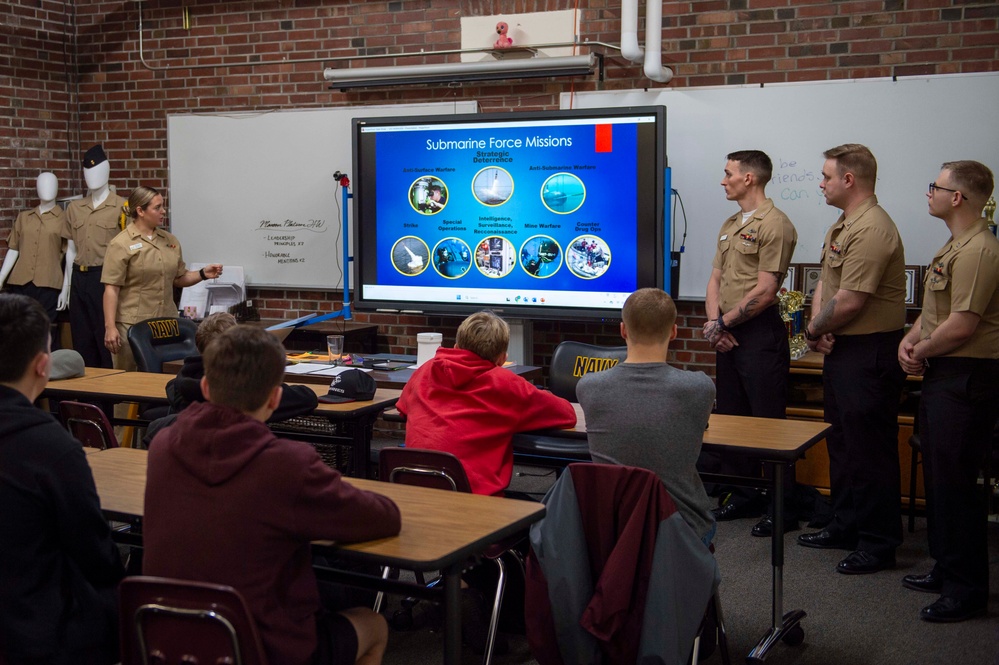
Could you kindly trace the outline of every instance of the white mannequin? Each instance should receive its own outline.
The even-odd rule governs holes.
[[[106,160],[90,168],[84,168],[84,177],[88,187],[88,194],[91,198],[93,207],[101,205],[107,198],[110,192],[109,184],[110,166],[109,161]],[[64,287],[59,299],[59,310],[63,309],[69,304],[69,287],[72,276],[72,267],[77,254],[77,249],[73,240],[68,240],[64,278]]]
[[[56,200],[58,192],[58,180],[54,173],[48,172],[41,172],[36,181],[36,189],[39,200],[38,210],[39,214],[43,214],[53,209],[56,205]],[[4,285],[20,254],[18,250],[9,249],[0,268],[0,289]],[[63,311],[68,305],[70,283],[68,278],[71,273],[69,269],[64,277],[63,285],[58,299],[57,310]]]

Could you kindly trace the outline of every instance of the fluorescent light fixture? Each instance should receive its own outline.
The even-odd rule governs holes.
[[[345,89],[349,88],[437,83],[543,77],[589,75],[599,68],[600,60],[597,54],[591,53],[586,55],[499,60],[404,66],[364,67],[340,69],[324,68],[324,79],[331,83],[332,88]]]

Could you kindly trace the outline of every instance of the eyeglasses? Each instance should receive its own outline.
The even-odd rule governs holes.
[[[928,194],[933,195],[936,190],[940,190],[948,192],[960,194],[963,198],[967,198],[963,193],[955,189],[951,189],[934,184],[936,183],[930,182],[928,188]]]

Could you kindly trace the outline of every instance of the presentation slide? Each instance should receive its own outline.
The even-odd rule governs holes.
[[[630,117],[545,120],[365,127],[360,132],[374,134],[376,233],[376,279],[361,279],[365,299],[463,301],[471,304],[617,308],[638,285],[640,181],[638,176],[640,124],[656,122],[652,115]]]

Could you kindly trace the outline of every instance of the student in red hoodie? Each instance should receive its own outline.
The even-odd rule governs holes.
[[[200,385],[208,402],[192,404],[180,414],[175,424],[157,435],[148,458],[144,524],[144,574],[228,584],[239,590],[250,606],[270,662],[290,665],[380,663],[387,641],[387,622],[368,608],[353,608],[333,614],[322,611],[310,548],[311,540],[363,541],[395,535],[400,531],[400,513],[389,498],[350,486],[306,443],[278,439],[264,423],[280,402],[286,354],[278,340],[264,330],[248,326],[230,328],[210,343],[205,353],[205,375]]]
[[[408,447],[441,450],[452,453],[462,461],[474,494],[501,495],[509,485],[513,466],[512,438],[515,433],[539,429],[572,427],[576,421],[575,410],[568,401],[539,389],[523,378],[504,368],[509,342],[509,326],[489,310],[470,315],[458,328],[454,349],[439,348],[435,357],[416,370],[404,389],[396,408],[407,417],[405,442]]]

